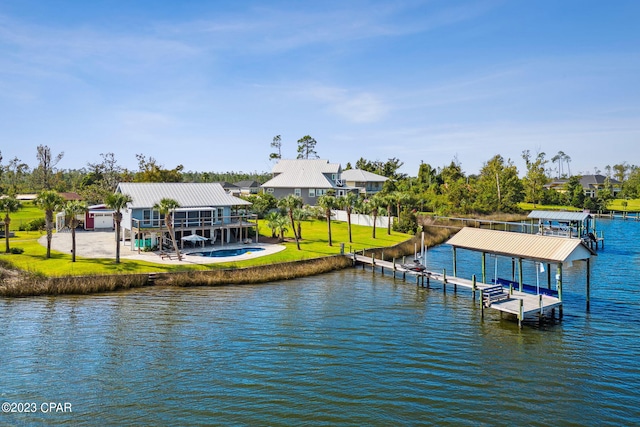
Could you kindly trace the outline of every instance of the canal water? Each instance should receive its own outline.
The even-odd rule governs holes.
[[[367,270],[351,269],[316,277],[272,284],[189,289],[153,288],[93,296],[0,300],[0,399],[3,403],[0,425],[268,425],[272,426],[505,425],[574,426],[638,425],[640,421],[640,303],[638,284],[640,276],[640,222],[599,221],[607,239],[605,249],[593,260],[591,310],[585,311],[584,262],[565,268],[564,317],[560,323],[529,323],[519,330],[516,323],[487,310],[483,320],[479,306],[472,304],[470,292],[448,288],[445,294],[440,284],[426,289]],[[451,268],[451,248],[445,245],[429,251],[427,257],[430,269]],[[459,250],[459,275],[480,274],[480,255]],[[511,275],[510,260],[491,260],[491,271]],[[525,281],[536,284],[536,266],[525,264]],[[17,411],[4,413],[6,401]]]

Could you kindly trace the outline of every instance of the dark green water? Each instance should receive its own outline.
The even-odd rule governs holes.
[[[37,413],[0,413],[0,425],[381,425],[588,425],[638,425],[640,421],[640,304],[638,286],[640,275],[640,223],[617,221],[599,223],[608,237],[606,249],[593,261],[591,312],[585,312],[584,277],[580,263],[566,269],[564,320],[558,324],[528,324],[520,331],[516,324],[488,311],[482,321],[480,307],[472,305],[470,293],[415,288],[415,284],[355,269],[295,281],[255,286],[181,289],[155,288],[98,296],[0,300],[0,393],[2,402],[36,402]],[[429,252],[428,261],[431,269],[451,267],[451,249],[444,245]],[[459,275],[479,273],[479,255],[459,253]],[[71,403],[72,413],[42,413],[43,402]],[[535,283],[534,267],[525,265],[525,279]],[[510,261],[498,259],[498,268],[510,270]]]

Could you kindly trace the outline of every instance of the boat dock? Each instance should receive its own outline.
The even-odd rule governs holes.
[[[407,280],[407,276],[415,277],[416,285],[429,288],[432,280],[441,283],[445,292],[448,286],[453,286],[454,292],[460,287],[471,291],[473,303],[480,303],[484,313],[484,309],[492,309],[504,313],[515,315],[521,328],[524,319],[536,317],[540,320],[546,316],[554,317],[556,307],[559,313],[559,317],[562,317],[562,302],[560,298],[541,294],[537,295],[518,291],[511,286],[507,288],[499,285],[478,282],[475,277],[468,279],[447,275],[446,269],[441,272],[427,271],[414,271],[393,260],[387,261],[353,253],[346,255],[352,258],[355,266],[362,265],[363,269],[369,265],[374,271],[377,267],[384,275],[385,271],[392,273],[395,279],[400,274],[403,280]]]

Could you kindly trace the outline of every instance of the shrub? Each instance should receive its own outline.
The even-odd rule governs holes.
[[[21,248],[15,247],[13,247],[9,249],[12,254],[21,254],[25,251]]]
[[[46,226],[46,222],[44,218],[40,218],[29,221],[25,224],[21,224],[19,227],[19,231],[35,231],[44,230]]]
[[[402,209],[401,213],[398,221],[393,223],[393,230],[399,232],[410,234],[414,234],[416,231],[418,226],[417,222],[417,218],[415,210]]]

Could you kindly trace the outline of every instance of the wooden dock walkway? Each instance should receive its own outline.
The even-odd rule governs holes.
[[[458,286],[470,290],[474,302],[479,301],[483,309],[490,308],[504,313],[508,313],[516,316],[520,327],[526,318],[536,317],[540,320],[547,315],[553,317],[556,308],[558,308],[559,316],[562,317],[562,301],[558,298],[546,295],[537,295],[518,291],[512,288],[503,288],[499,285],[477,282],[475,278],[467,279],[447,275],[445,270],[440,273],[432,271],[414,271],[404,267],[399,263],[378,259],[357,254],[351,253],[346,255],[353,259],[355,265],[370,266],[374,269],[378,268],[383,272],[387,271],[393,273],[394,278],[400,273],[405,281],[407,275],[415,277],[417,286],[423,286],[429,287],[432,280],[442,283],[445,291],[447,286],[453,286],[455,292]],[[504,297],[493,301],[488,294],[496,288],[503,289]],[[483,295],[486,291],[488,295]]]

